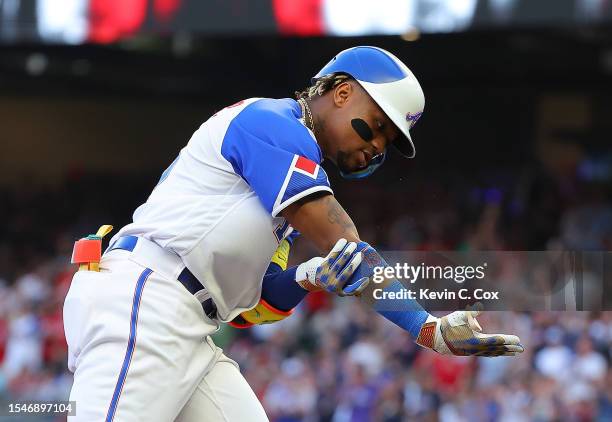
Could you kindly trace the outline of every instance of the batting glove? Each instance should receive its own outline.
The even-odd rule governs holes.
[[[316,257],[298,266],[296,272],[296,282],[303,288],[310,291],[323,290],[342,296],[350,296],[359,295],[369,284],[370,278],[366,277],[362,277],[356,280],[351,279],[353,275],[361,263],[362,259],[362,253],[357,250],[357,243],[353,242],[349,242],[345,239],[340,239],[325,258]]]
[[[524,351],[523,347],[518,336],[513,335],[499,334],[482,334],[482,329],[475,318],[480,314],[481,310],[455,311],[441,318],[430,316],[422,326],[416,342],[420,345],[434,350],[440,354],[463,356],[513,356]]]

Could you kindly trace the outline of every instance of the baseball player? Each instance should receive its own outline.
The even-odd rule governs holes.
[[[100,240],[111,228],[107,226],[76,243],[72,261],[79,264],[64,304],[64,325],[69,348],[68,366],[75,376],[70,399],[76,401],[76,421],[267,421],[263,408],[234,363],[209,338],[223,322],[242,327],[285,319],[310,290],[323,290],[342,296],[368,297],[375,267],[387,265],[375,249],[360,239],[355,225],[335,198],[321,162],[328,158],[348,180],[366,177],[382,165],[390,146],[409,159],[416,153],[409,132],[423,112],[424,96],[416,77],[398,58],[381,48],[362,46],[342,51],[317,73],[308,89],[298,95],[298,100],[251,98],[225,108],[203,123],[160,179],[146,202],[135,211],[132,223],[119,230],[100,259]],[[497,356],[519,354],[523,349],[516,335],[484,335],[474,318],[478,311],[458,311],[440,319],[429,314],[411,299],[395,305],[372,303],[376,311],[413,335],[418,344],[444,354]],[[290,244],[297,231],[313,242],[325,254],[288,270],[286,265]],[[403,288],[398,280],[388,279],[383,287],[390,292]]]

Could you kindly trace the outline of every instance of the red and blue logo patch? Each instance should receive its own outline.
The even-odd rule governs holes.
[[[280,203],[283,203],[296,195],[300,195],[304,192],[320,186],[329,187],[329,182],[323,169],[315,162],[305,157],[296,155],[289,171],[288,178],[284,192],[281,192],[281,199]]]

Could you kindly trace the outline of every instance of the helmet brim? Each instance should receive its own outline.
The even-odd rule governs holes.
[[[389,93],[398,88],[395,85],[404,81],[399,81],[382,85],[356,80],[364,89],[383,111],[394,124],[400,132],[400,136],[393,143],[397,150],[406,158],[414,158],[416,154],[416,150],[410,133],[411,123],[407,120],[407,116],[403,115],[384,98],[388,98]],[[416,87],[420,90],[420,86],[417,85]]]

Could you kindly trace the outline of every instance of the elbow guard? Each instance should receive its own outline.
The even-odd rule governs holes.
[[[253,308],[247,311],[243,312],[228,324],[236,328],[247,328],[259,324],[267,324],[276,322],[286,318],[293,313],[293,309],[286,311],[278,309],[271,305],[263,299],[260,299],[259,303]]]

